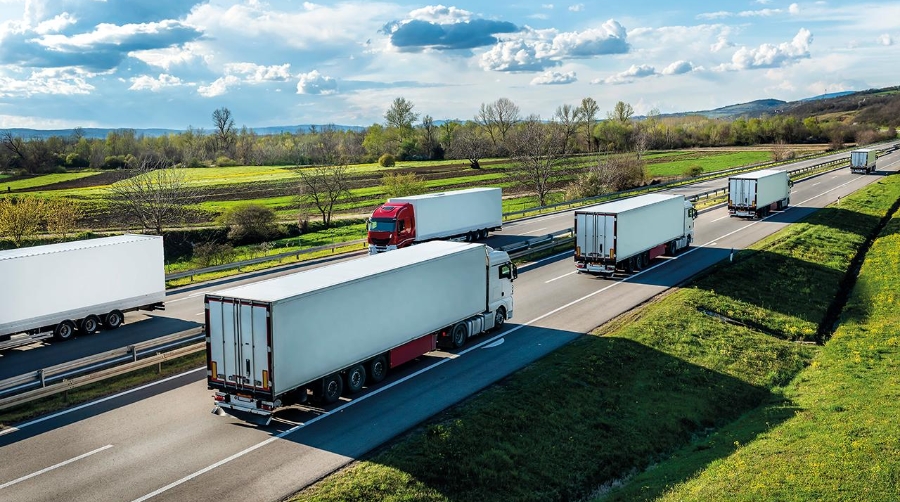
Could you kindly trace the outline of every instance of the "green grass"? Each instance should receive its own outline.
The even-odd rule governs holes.
[[[824,321],[831,300],[838,294],[840,270],[846,268],[862,241],[856,238],[835,238],[837,233],[861,234],[872,232],[900,194],[900,177],[891,177],[842,200],[841,207],[812,214],[803,224],[791,226],[740,255],[736,264],[722,264],[689,287],[659,298],[557,351],[458,406],[445,411],[373,455],[297,495],[293,500],[339,501],[361,500],[575,500],[589,498],[601,487],[657,464],[687,444],[709,457],[712,446],[696,446],[696,438],[738,423],[764,403],[780,403],[762,422],[747,423],[740,433],[718,439],[716,444],[733,449],[735,440],[742,445],[791,417],[795,406],[782,395],[785,386],[817,356],[818,346],[790,341],[793,326],[805,337],[803,329]],[[725,308],[737,302],[755,312],[766,307],[772,316],[749,316],[760,328],[732,324],[702,312],[698,307]],[[663,483],[628,483],[636,488],[621,500],[657,497],[672,479],[685,479],[699,464],[675,470]],[[786,273],[785,265],[821,272],[826,280],[804,294],[797,293],[807,284],[801,273]],[[765,299],[740,291],[779,280],[782,288],[770,288]],[[896,432],[880,445],[893,445],[893,461],[882,460],[879,465],[896,475]],[[862,363],[870,363],[878,352],[866,346],[856,346]],[[766,474],[755,471],[742,480],[749,485]],[[897,387],[878,389],[896,402]],[[692,491],[682,491],[673,500],[692,499]],[[805,474],[802,461],[792,465],[797,476]],[[749,287],[745,273],[753,271]],[[760,462],[760,470],[768,468],[769,462]],[[881,301],[896,302],[896,295]],[[753,500],[778,500],[763,496]]]
[[[788,501],[833,500],[897,501],[900,497],[900,366],[900,298],[896,286],[900,279],[900,216],[895,215],[867,255],[836,332],[814,360],[784,390],[783,399],[772,402],[703,440],[680,450],[671,459],[638,476],[622,490],[613,493],[612,500],[661,500],[665,501],[772,500]]]
[[[718,171],[736,167],[771,161],[771,152],[763,151],[745,151],[738,152],[709,153],[697,158],[667,161],[667,162],[648,164],[647,169],[651,176],[672,176],[683,175],[688,168],[696,165],[701,167],[704,172]]]
[[[6,186],[13,190],[35,188],[62,182],[80,179],[100,174],[100,171],[83,171],[79,172],[50,174],[41,175],[2,183],[0,192],[6,191]]]

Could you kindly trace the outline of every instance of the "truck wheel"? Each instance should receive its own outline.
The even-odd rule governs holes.
[[[345,375],[346,381],[344,386],[347,394],[354,394],[362,390],[366,380],[366,370],[362,364],[357,364],[350,368]]]
[[[320,398],[321,402],[325,404],[330,404],[338,401],[343,391],[343,380],[339,374],[334,374],[323,378],[322,387]]]
[[[369,364],[369,369],[368,376],[370,383],[375,384],[380,383],[386,377],[388,369],[387,360],[382,354],[374,358]]]
[[[458,323],[452,328],[451,335],[451,341],[453,348],[461,348],[465,343],[468,337],[468,333],[467,326],[463,323]]]
[[[95,332],[99,329],[100,321],[99,317],[95,315],[90,315],[81,320],[79,324],[79,329],[82,333],[86,334],[90,334]]]
[[[494,330],[498,330],[502,328],[505,322],[506,318],[506,313],[504,307],[500,307],[495,311],[494,320]]]
[[[55,327],[53,335],[57,340],[64,341],[70,339],[74,336],[75,330],[75,324],[70,320],[64,320]]]
[[[124,320],[124,316],[122,312],[118,310],[113,310],[104,316],[103,322],[105,329],[113,330],[116,329],[122,325]]]

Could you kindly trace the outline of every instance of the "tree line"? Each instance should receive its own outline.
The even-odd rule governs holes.
[[[328,125],[302,132],[261,135],[246,127],[237,128],[231,111],[223,106],[211,114],[211,129],[188,127],[186,131],[153,137],[140,134],[132,128],[110,131],[105,139],[87,138],[80,127],[67,136],[22,138],[8,130],[0,132],[0,170],[34,174],[81,168],[104,169],[136,168],[147,156],[164,159],[169,166],[195,167],[245,165],[324,165],[374,162],[386,154],[398,160],[425,160],[454,159],[467,161],[476,169],[483,158],[510,156],[508,137],[513,128],[533,115],[524,115],[517,104],[506,97],[482,104],[470,120],[436,121],[429,115],[420,116],[412,102],[401,97],[394,100],[384,114],[384,121],[360,130]],[[630,104],[619,102],[603,116],[596,101],[588,96],[578,103],[560,105],[553,115],[539,121],[549,128],[559,126],[562,130],[567,150],[572,153],[616,152],[697,147],[740,146],[774,143],[829,143],[837,147],[847,143],[868,143],[893,132],[893,124],[882,124],[885,115],[863,110],[862,117],[876,121],[847,124],[839,120],[827,121],[785,113],[756,118],[712,119],[699,116],[663,117],[655,110],[637,120]]]

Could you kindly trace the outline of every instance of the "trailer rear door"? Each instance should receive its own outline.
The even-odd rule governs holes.
[[[218,299],[207,297],[207,332],[209,339],[209,368],[211,383],[219,383],[238,392],[242,391],[271,392],[272,372],[270,366],[270,321],[268,304],[251,302],[246,300],[222,298]]]
[[[615,247],[615,215],[598,213],[576,213],[576,244],[580,249],[582,257],[603,258],[609,257],[609,251]]]
[[[734,206],[749,208],[755,207],[756,199],[756,188],[757,180],[751,179],[734,178],[730,180],[730,185],[729,189],[731,201]]]

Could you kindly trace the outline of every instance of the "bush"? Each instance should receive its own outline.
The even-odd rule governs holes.
[[[233,167],[239,165],[236,161],[226,156],[219,156],[216,160],[216,166],[221,167]]]
[[[685,169],[684,174],[685,176],[692,177],[700,176],[703,172],[703,168],[699,165],[691,165]]]
[[[393,155],[389,153],[384,153],[378,160],[379,165],[382,167],[394,167],[396,163],[396,159]]]
[[[211,242],[199,244],[193,246],[193,256],[195,261],[202,267],[206,267],[228,263],[234,260],[235,254],[233,247],[229,244],[222,244]]]
[[[401,174],[388,174],[382,177],[381,184],[385,192],[388,197],[403,197],[422,194],[428,189],[425,180],[417,176],[413,173]]]
[[[222,215],[222,222],[229,226],[228,238],[236,244],[247,243],[255,243],[267,240],[278,232],[275,224],[276,214],[272,209],[262,205],[253,203],[244,203],[231,208]]]

